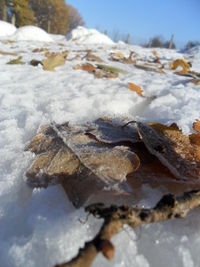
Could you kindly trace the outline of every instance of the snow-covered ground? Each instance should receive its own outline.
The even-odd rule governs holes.
[[[68,121],[77,122],[91,121],[104,115],[114,117],[127,116],[133,119],[144,121],[158,121],[164,123],[176,122],[187,133],[191,132],[193,120],[199,118],[200,86],[186,82],[189,78],[179,76],[168,70],[163,74],[141,70],[133,66],[109,61],[110,52],[122,52],[127,57],[132,50],[143,60],[153,59],[152,49],[145,49],[141,47],[122,44],[109,44],[105,42],[98,44],[90,40],[87,44],[87,39],[83,33],[84,44],[80,42],[78,37],[73,41],[68,41],[63,38],[51,35],[55,42],[33,41],[29,35],[29,41],[17,41],[11,36],[7,42],[4,37],[0,43],[0,51],[15,52],[18,56],[6,55],[0,55],[0,163],[1,169],[0,182],[0,265],[6,267],[16,266],[38,267],[51,266],[65,261],[76,255],[78,248],[95,235],[102,222],[91,217],[84,223],[80,221],[86,219],[86,214],[83,209],[76,210],[68,200],[66,195],[61,186],[56,186],[45,189],[30,189],[25,183],[25,173],[33,159],[33,155],[29,152],[24,152],[24,148],[35,134],[41,124],[53,121],[59,123]],[[99,255],[92,266],[139,267],[156,267],[165,266],[192,267],[199,266],[200,258],[200,219],[199,210],[195,210],[185,220],[173,220],[157,224],[144,226],[135,230],[126,228],[113,239],[116,249],[115,259],[109,262]],[[74,66],[82,61],[77,56],[84,57],[88,49],[103,59],[104,63],[121,68],[124,72],[116,79],[97,79],[92,74],[79,70],[74,70]],[[44,58],[44,52],[32,52],[35,48],[45,48],[52,52],[69,50],[69,55],[65,65],[59,67],[53,72],[43,71],[42,66],[34,67],[29,64],[30,60],[35,59],[40,60]],[[158,55],[163,63],[186,56],[192,60],[194,70],[200,71],[200,49],[196,48],[184,55],[175,50],[157,49]],[[151,188],[144,184],[137,201],[139,205],[152,206],[157,202],[164,191],[163,187]],[[139,96],[127,88],[130,81],[142,87],[144,97]],[[19,57],[24,61],[25,65],[7,65],[7,61]]]

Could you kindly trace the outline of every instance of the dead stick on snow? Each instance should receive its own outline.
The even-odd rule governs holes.
[[[103,205],[97,204],[92,205],[86,208],[86,211],[105,220],[99,232],[94,239],[86,243],[85,244],[84,248],[80,249],[76,257],[64,264],[56,265],[56,267],[90,267],[98,253],[102,252],[105,257],[110,260],[114,257],[114,247],[111,242],[111,238],[119,232],[122,228],[124,224],[126,224],[133,228],[141,225],[165,221],[172,218],[184,218],[187,214],[187,213],[200,205],[200,190],[196,191],[185,192],[183,195],[177,197],[171,194],[165,195],[161,199],[154,208],[150,209],[135,208],[131,208],[125,205],[120,207],[112,206],[106,209]]]

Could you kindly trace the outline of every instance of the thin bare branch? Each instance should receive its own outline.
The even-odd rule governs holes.
[[[90,206],[86,208],[86,211],[105,220],[99,232],[94,239],[86,243],[83,249],[80,249],[76,257],[64,264],[56,265],[56,267],[90,267],[98,253],[102,252],[105,257],[110,260],[114,257],[114,247],[110,240],[115,235],[121,230],[124,224],[126,224],[133,228],[135,228],[141,225],[146,224],[155,223],[165,221],[169,219],[176,218],[184,218],[188,213],[190,211],[199,206],[200,206],[200,190],[186,192],[180,196],[175,196],[171,194],[166,195],[162,197],[155,207],[150,209],[136,208],[131,208],[124,205],[120,207],[114,206],[107,208],[100,204],[95,204]]]

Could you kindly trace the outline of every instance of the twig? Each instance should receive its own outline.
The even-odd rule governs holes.
[[[135,228],[141,225],[159,222],[174,218],[184,218],[187,214],[187,213],[200,205],[200,190],[186,192],[182,195],[177,197],[171,194],[166,195],[162,197],[155,207],[150,209],[136,208],[131,208],[124,205],[120,207],[112,206],[106,209],[103,205],[95,204],[90,206],[86,208],[86,211],[105,220],[99,232],[94,239],[86,243],[85,244],[84,248],[80,249],[76,257],[64,264],[56,265],[56,267],[89,267],[92,263],[99,252],[102,252],[104,256],[108,259],[112,259],[114,256],[114,247],[110,240],[115,235],[121,230],[124,224],[126,224],[133,228]]]

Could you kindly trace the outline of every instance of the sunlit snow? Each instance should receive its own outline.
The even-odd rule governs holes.
[[[56,186],[45,189],[30,189],[25,182],[25,173],[34,157],[30,152],[24,152],[24,148],[35,134],[41,124],[52,122],[60,123],[68,121],[77,122],[91,121],[102,116],[111,116],[116,118],[123,116],[142,121],[156,121],[169,124],[175,122],[187,133],[191,132],[193,121],[199,117],[200,87],[191,83],[186,82],[189,78],[176,75],[169,71],[164,74],[155,73],[137,69],[133,66],[109,61],[110,52],[119,51],[128,56],[131,51],[135,51],[142,59],[152,59],[152,50],[130,45],[106,43],[97,32],[99,45],[89,39],[87,44],[87,34],[79,35],[80,42],[53,37],[49,37],[45,40],[33,30],[31,34],[36,39],[25,41],[5,43],[5,39],[0,42],[0,50],[19,53],[26,65],[6,65],[8,61],[16,56],[0,56],[0,163],[1,169],[0,182],[0,265],[6,267],[17,267],[21,266],[34,267],[52,266],[70,259],[86,241],[92,238],[99,229],[101,222],[91,216],[86,220],[87,215],[83,209],[76,210],[68,200],[64,191],[61,186]],[[199,210],[195,210],[185,220],[172,220],[167,222],[141,227],[134,231],[127,227],[113,239],[116,249],[115,259],[110,263],[100,255],[96,258],[93,266],[137,267],[142,266],[161,267],[159,266],[188,267],[199,266],[200,258],[200,219]],[[52,51],[70,50],[68,58],[73,59],[78,53],[82,59],[86,54],[85,50],[91,49],[107,64],[122,68],[125,72],[116,79],[97,79],[93,75],[83,71],[72,69],[76,64],[80,63],[80,59],[66,61],[65,65],[57,68],[55,72],[43,71],[42,66],[34,67],[28,64],[31,59],[44,59],[44,53],[34,53],[33,49],[45,47]],[[165,63],[179,58],[194,56],[194,70],[199,71],[200,67],[200,49],[196,48],[184,55],[177,50],[157,49],[158,55]],[[154,205],[162,195],[163,188],[154,188],[144,185],[136,198],[139,205],[150,206]],[[140,97],[128,89],[127,82],[134,82],[142,87],[145,97]],[[20,30],[20,40],[26,40],[26,31]],[[48,39],[54,38],[54,42],[45,43]]]

